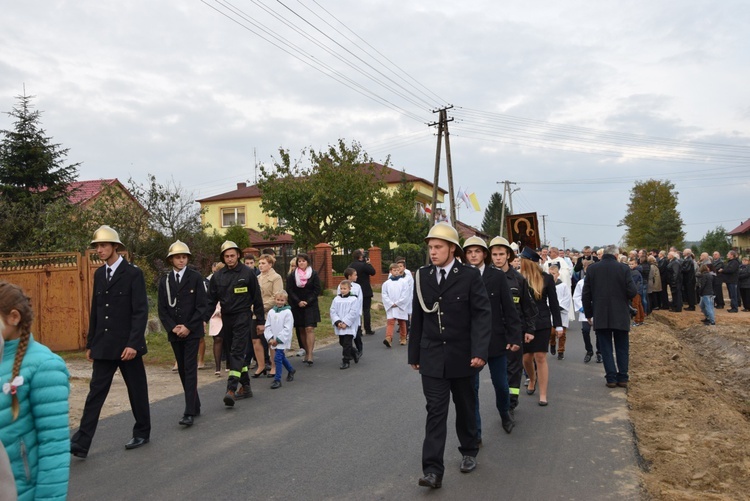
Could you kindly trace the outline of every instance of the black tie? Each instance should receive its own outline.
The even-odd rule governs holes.
[[[108,282],[111,281],[112,275],[112,268],[108,267],[107,268],[107,280]]]
[[[439,285],[443,285],[446,279],[446,271],[445,269],[441,269],[440,272],[440,280]]]
[[[178,286],[180,282],[180,277],[179,273],[175,272],[175,281]]]

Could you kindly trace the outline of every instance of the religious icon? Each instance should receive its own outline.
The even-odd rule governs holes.
[[[527,246],[535,250],[540,247],[540,243],[538,227],[538,221],[536,212],[531,213],[515,214],[506,216],[506,225],[508,232],[508,241],[517,243],[520,250]]]

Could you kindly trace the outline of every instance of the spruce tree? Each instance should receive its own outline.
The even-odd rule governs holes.
[[[501,194],[495,191],[491,196],[485,212],[482,224],[482,231],[492,237],[500,235],[501,221],[503,202]],[[505,208],[505,216],[510,215],[510,211],[506,203]]]

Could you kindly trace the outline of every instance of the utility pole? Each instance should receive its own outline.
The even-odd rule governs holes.
[[[447,119],[447,110],[453,107],[452,105],[437,110],[433,110],[434,113],[439,113],[438,121],[427,125],[431,127],[437,125],[438,129],[434,178],[431,206],[431,214],[430,219],[431,225],[435,225],[435,216],[437,200],[439,177],[441,149],[443,136],[445,136],[447,165],[448,182],[449,186],[449,201],[451,209],[451,224],[455,225],[456,221],[455,198],[453,187],[452,165],[450,149],[448,126],[448,122],[453,121],[453,118]]]
[[[547,215],[541,215],[542,220],[543,224],[543,237],[542,246],[548,245],[547,244],[546,233],[546,219]]]
[[[512,193],[516,191],[521,188],[517,188],[511,191],[510,185],[516,185],[517,183],[506,180],[502,181],[503,185],[503,193],[501,201],[502,202],[500,228],[500,236],[504,236],[505,215],[505,211],[506,205],[509,201],[509,207],[511,215],[513,213],[512,200]]]
[[[563,250],[565,250],[566,246],[566,239],[567,241],[566,237],[561,237],[563,242]]]

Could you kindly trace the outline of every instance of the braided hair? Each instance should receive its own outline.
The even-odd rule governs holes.
[[[7,318],[14,309],[20,314],[21,320],[17,327],[21,334],[18,346],[16,352],[12,372],[11,380],[16,378],[19,375],[22,362],[28,346],[30,338],[31,325],[33,318],[33,313],[30,302],[30,298],[25,295],[21,288],[16,285],[5,282],[0,280],[0,315]],[[19,406],[18,395],[12,394],[12,412],[13,420],[17,419],[19,412]]]

